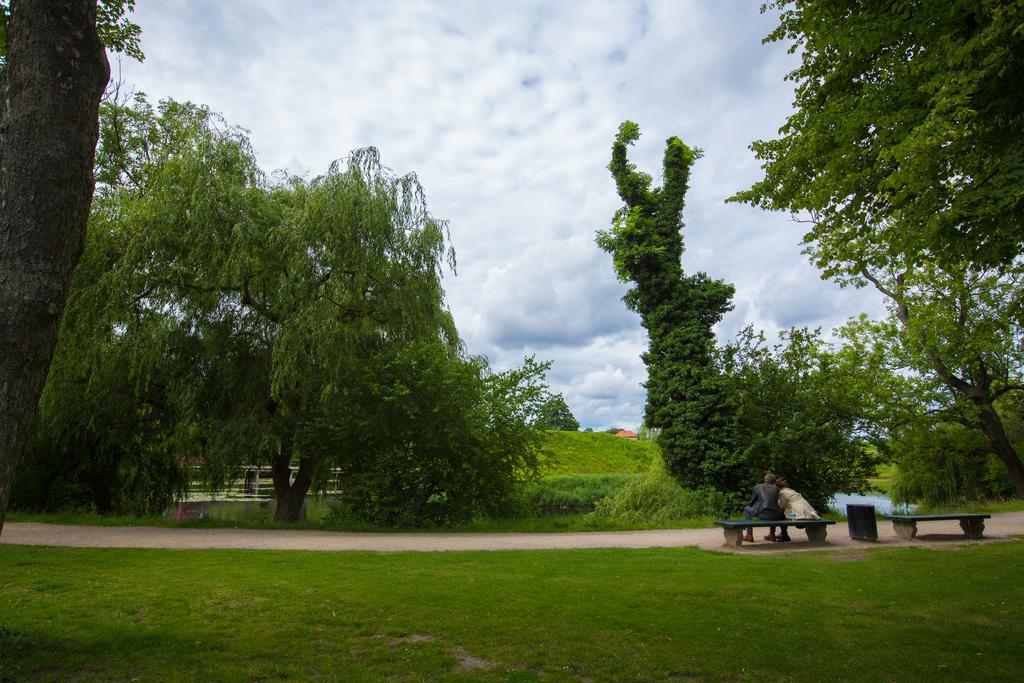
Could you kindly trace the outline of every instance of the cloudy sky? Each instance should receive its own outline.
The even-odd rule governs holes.
[[[706,272],[736,285],[735,309],[717,329],[723,342],[749,323],[769,333],[802,324],[829,330],[854,314],[880,311],[878,299],[869,291],[842,290],[822,280],[799,251],[803,228],[786,217],[723,202],[726,197],[759,179],[759,166],[747,147],[753,139],[773,137],[790,110],[793,86],[782,79],[797,59],[782,46],[760,44],[778,17],[758,14],[759,0],[619,0],[477,1],[377,0],[364,2],[259,0],[141,0],[134,19],[143,29],[144,64],[123,60],[113,71],[154,100],[168,97],[205,104],[248,131],[263,169],[317,175],[352,149],[374,145],[395,173],[417,172],[434,216],[449,219],[459,270],[445,278],[449,304],[470,352],[486,355],[496,369],[510,368],[530,353],[555,363],[549,377],[553,390],[562,392],[583,427],[637,426],[642,420],[645,371],[639,356],[647,342],[637,316],[625,310],[609,256],[594,246],[595,230],[607,228],[619,201],[606,166],[617,125],[627,118],[639,123],[643,135],[631,159],[658,179],[664,140],[674,134],[706,153],[695,166],[684,218],[685,270]]]

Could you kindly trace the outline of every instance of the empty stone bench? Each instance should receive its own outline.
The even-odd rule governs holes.
[[[990,514],[958,513],[950,513],[946,514],[916,515],[890,515],[885,518],[892,521],[894,529],[898,537],[904,540],[913,540],[917,534],[917,523],[927,521],[958,520],[961,528],[967,537],[973,539],[983,539],[984,525],[984,519],[990,518]]]
[[[810,545],[822,545],[826,543],[827,533],[826,526],[836,524],[831,520],[823,520],[801,519],[796,520],[786,519],[784,520],[723,520],[715,521],[714,524],[723,527],[725,539],[725,545],[729,547],[740,547],[743,542],[742,537],[746,527],[794,527],[803,528],[806,532]]]

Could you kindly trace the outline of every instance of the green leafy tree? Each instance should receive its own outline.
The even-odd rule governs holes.
[[[521,368],[492,374],[483,359],[463,359],[453,348],[437,343],[415,343],[385,351],[362,366],[361,374],[345,393],[335,395],[321,421],[313,425],[316,447],[325,451],[324,458],[343,466],[343,506],[360,519],[389,526],[446,525],[480,515],[496,515],[508,511],[516,482],[536,474],[541,432],[531,422],[546,396],[545,372],[550,365],[528,358]]]
[[[535,426],[540,429],[567,431],[578,431],[580,426],[561,393],[550,395],[539,408]]]
[[[714,362],[715,339],[712,328],[730,308],[734,287],[701,273],[685,275],[682,268],[682,214],[692,165],[701,155],[701,151],[687,146],[677,136],[667,139],[663,165],[664,186],[651,189],[651,177],[627,161],[627,150],[640,136],[638,124],[629,121],[622,123],[613,145],[610,169],[624,206],[616,212],[611,230],[598,232],[597,245],[612,254],[616,272],[621,281],[634,283],[624,298],[629,308],[639,313],[649,336],[649,349],[643,356],[648,372],[645,424],[661,430],[659,440],[668,470],[686,487],[712,486],[728,491],[739,484],[743,469],[732,445],[733,416],[726,387]]]
[[[103,304],[101,318],[113,329],[123,329],[137,319],[152,319],[193,341],[199,361],[191,387],[182,387],[178,398],[199,437],[199,451],[214,484],[223,483],[239,465],[269,461],[272,467],[279,522],[297,520],[307,494],[329,467],[308,428],[323,416],[326,398],[348,388],[363,360],[388,349],[429,339],[455,347],[459,342],[445,305],[439,277],[445,261],[455,258],[446,243],[446,224],[431,217],[415,175],[395,177],[382,166],[375,149],[360,150],[311,181],[286,176],[270,182],[260,173],[244,132],[230,126],[202,107],[169,101],[153,108],[139,95],[130,107],[113,101],[105,105],[97,177],[101,181],[92,220],[99,230],[111,233],[118,248],[109,257],[109,271],[82,296]],[[168,351],[161,337],[142,335],[127,359],[144,377]]]
[[[1023,194],[1019,191],[1024,174],[1022,83],[1024,76],[1024,7],[1019,3],[892,2],[883,9],[869,3],[852,8],[821,2],[779,2],[771,6],[783,10],[780,26],[767,40],[793,40],[803,59],[790,78],[797,82],[796,111],[784,125],[779,140],[754,142],[753,150],[764,163],[765,179],[732,199],[806,215],[811,227],[805,238],[806,251],[825,276],[845,285],[872,286],[885,297],[890,318],[879,325],[861,324],[854,331],[887,354],[902,371],[922,378],[919,386],[925,394],[917,413],[946,414],[983,435],[987,449],[1001,460],[1018,495],[1024,496],[1024,466],[1009,440],[997,406],[1008,395],[1024,390],[1020,344]]]
[[[195,368],[204,366],[200,342],[172,316],[129,304],[111,265],[123,257],[127,237],[115,222],[103,221],[94,216],[84,253],[74,273],[61,325],[62,330],[39,407],[39,416],[12,492],[11,507],[41,511],[72,509],[131,515],[159,514],[186,490],[190,457],[197,450],[196,435],[192,428],[190,398],[194,390]],[[107,203],[102,195],[93,206],[98,214]]]
[[[1024,83],[1024,3],[993,0],[896,0],[889,2],[842,3],[799,0],[781,0],[765,6],[780,12],[780,23],[765,42],[787,41],[802,60],[787,78],[796,83],[795,111],[781,128],[779,139],[755,142],[752,148],[764,167],[765,178],[735,197],[774,210],[811,213],[812,221],[807,241],[842,239],[849,242],[882,242],[916,262],[936,259],[955,265],[963,261],[989,265],[1012,263],[1024,242]]]
[[[860,362],[853,368],[834,352],[817,331],[794,329],[782,334],[780,344],[769,346],[764,337],[748,327],[722,350],[721,361],[736,402],[736,438],[750,487],[759,482],[767,471],[782,475],[818,509],[823,509],[831,495],[838,491],[863,491],[877,464],[866,444],[880,434],[870,419],[870,399],[865,396]]]
[[[847,325],[842,334],[863,349],[886,356],[905,384],[913,385],[913,392],[894,391],[892,399],[879,398],[879,424],[886,424],[896,440],[905,436],[912,441],[935,444],[948,437],[960,444],[981,442],[983,451],[999,459],[1017,495],[1024,496],[1024,474],[1019,451],[1012,441],[1013,412],[1005,407],[1017,405],[1024,394],[1024,352],[1019,343],[1022,331],[1019,313],[1022,297],[1021,280],[1024,266],[1019,261],[1010,267],[984,268],[965,266],[958,270],[931,264],[892,273],[864,266],[860,275],[887,296],[890,317],[884,321],[856,320]],[[987,469],[986,459],[971,458],[971,462]],[[964,428],[976,434],[970,439],[962,435]],[[959,446],[953,450],[968,452]]]

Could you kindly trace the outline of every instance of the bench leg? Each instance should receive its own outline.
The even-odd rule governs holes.
[[[970,520],[960,520],[959,523],[966,536],[972,539],[979,539],[983,538],[984,526],[984,521],[981,519],[974,519]]]
[[[909,541],[915,539],[917,532],[917,523],[912,521],[908,522],[894,520],[893,523],[894,530],[900,539]]]
[[[740,547],[742,544],[743,532],[743,528],[739,527],[733,528],[727,527],[723,527],[725,542],[725,547]]]
[[[807,526],[805,529],[810,545],[826,545],[827,531],[825,526],[812,525],[814,526]]]

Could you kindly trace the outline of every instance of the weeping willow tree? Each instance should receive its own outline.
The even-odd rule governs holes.
[[[715,339],[712,328],[730,308],[734,287],[701,273],[684,274],[681,259],[683,253],[682,218],[691,167],[702,154],[676,137],[667,139],[663,165],[663,187],[651,188],[652,176],[637,170],[627,159],[627,149],[640,137],[639,126],[628,120],[621,125],[613,145],[609,167],[624,205],[615,214],[611,230],[598,232],[597,245],[612,254],[618,279],[633,285],[624,298],[628,308],[639,313],[649,336],[649,347],[643,358],[648,371],[645,425],[661,430],[659,438],[667,468],[686,487],[712,486],[731,491],[742,479],[743,469],[731,444],[733,414],[723,382],[714,360]]]
[[[98,376],[97,348],[114,354],[141,397],[159,383],[174,426],[176,452],[204,465],[214,485],[222,484],[240,464],[268,463],[272,466],[278,521],[298,520],[306,495],[331,464],[328,454],[311,442],[327,407],[341,405],[362,362],[376,353],[424,339],[458,348],[457,334],[443,299],[440,275],[446,263],[455,267],[445,223],[430,216],[416,175],[396,176],[382,165],[376,148],[359,149],[313,180],[283,176],[267,179],[259,170],[246,134],[199,106],[167,101],[154,108],[141,96],[129,106],[116,100],[104,105],[97,172],[98,188],[83,270],[68,313],[64,364],[79,364],[79,379],[87,384]]]

